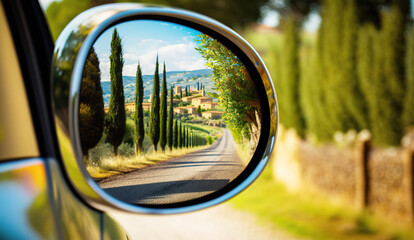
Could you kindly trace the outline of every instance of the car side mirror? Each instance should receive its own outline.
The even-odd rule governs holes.
[[[86,201],[98,209],[114,208],[133,212],[162,214],[183,212],[205,208],[224,201],[236,195],[254,181],[266,165],[275,143],[278,119],[277,102],[271,79],[261,59],[251,46],[234,31],[211,19],[192,12],[169,8],[144,6],[139,4],[110,4],[88,10],[76,17],[65,29],[56,42],[52,67],[53,104],[58,140],[66,173],[73,186]]]

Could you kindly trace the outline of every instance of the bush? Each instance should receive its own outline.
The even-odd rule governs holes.
[[[128,157],[134,155],[135,153],[134,149],[134,145],[132,145],[128,143],[123,142],[118,148],[118,154],[122,156]]]
[[[213,138],[211,136],[207,136],[206,141],[207,139],[207,144],[210,145],[214,142]]]
[[[89,164],[92,166],[100,165],[101,160],[105,158],[108,158],[113,157],[113,147],[108,143],[100,142],[93,148],[89,150]]]
[[[125,131],[124,134],[123,143],[127,143],[133,146],[134,144],[134,138],[133,136],[134,128],[133,124],[131,124],[127,122],[126,125]]]

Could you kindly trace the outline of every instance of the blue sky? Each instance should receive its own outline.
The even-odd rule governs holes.
[[[149,20],[135,20],[119,24],[106,30],[97,40],[94,45],[97,54],[100,62],[101,76],[102,81],[109,81],[110,53],[110,43],[115,26],[120,36],[123,47],[124,66],[123,71],[123,76],[135,76],[139,60],[144,75],[153,74],[155,70],[155,60],[158,53],[161,73],[162,69],[162,64],[165,60],[167,71],[205,69],[205,62],[201,55],[194,48],[198,46],[194,39],[195,36],[201,34],[199,31],[180,25],[161,21]]]

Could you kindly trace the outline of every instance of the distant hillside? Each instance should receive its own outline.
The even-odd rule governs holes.
[[[173,71],[167,72],[167,85],[169,89],[172,83],[175,86],[181,86],[185,88],[185,86],[189,85],[191,89],[196,89],[196,85],[197,81],[204,84],[207,92],[214,92],[213,88],[214,84],[211,80],[211,76],[213,73],[211,69],[200,69],[202,70],[186,71]],[[136,76],[123,76],[124,95],[125,95],[126,102],[131,102],[134,100],[135,92],[135,86]],[[152,93],[153,75],[143,75],[144,89],[144,99],[148,99]],[[110,81],[101,82],[104,98],[104,105],[108,107],[110,96]],[[160,87],[163,75],[164,74],[160,73]]]

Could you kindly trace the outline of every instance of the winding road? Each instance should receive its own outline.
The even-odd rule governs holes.
[[[100,182],[99,185],[109,194],[123,201],[134,204],[162,204],[175,203],[193,199],[207,195],[222,188],[235,178],[243,171],[244,167],[236,151],[234,139],[228,129],[224,129],[222,137],[214,144],[211,147],[176,158],[126,174],[112,177]]]

